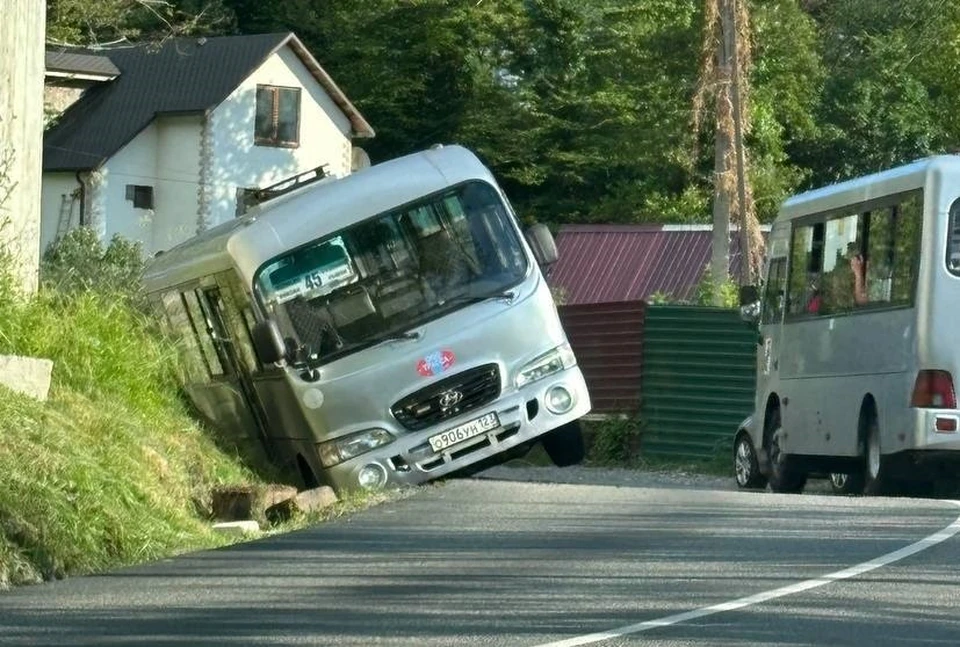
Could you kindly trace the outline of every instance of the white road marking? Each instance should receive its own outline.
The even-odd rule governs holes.
[[[755,605],[779,598],[817,588],[831,583],[856,577],[868,572],[896,562],[934,546],[960,533],[960,516],[954,522],[942,530],[905,547],[869,561],[820,577],[734,600],[686,612],[622,627],[603,632],[594,633],[539,645],[534,647],[573,647],[590,644],[677,624],[728,611],[736,610]],[[960,501],[946,501],[955,505],[960,506]]]

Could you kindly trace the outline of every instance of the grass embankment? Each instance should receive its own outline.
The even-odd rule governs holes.
[[[0,386],[0,587],[104,570],[111,567],[150,560],[185,551],[225,544],[228,540],[214,533],[202,516],[213,485],[256,482],[257,477],[238,460],[224,454],[190,417],[177,396],[174,351],[151,331],[148,319],[123,302],[90,293],[64,299],[49,291],[28,299],[8,296],[0,300],[0,353],[49,358],[55,361],[50,400],[44,404]]]

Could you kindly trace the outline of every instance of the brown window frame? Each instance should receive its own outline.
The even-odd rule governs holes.
[[[264,146],[294,148],[299,147],[300,133],[302,94],[301,88],[295,87],[268,85],[258,85],[255,92],[254,131],[255,145]],[[287,92],[292,92],[295,97],[295,121],[293,125],[294,135],[293,139],[285,139],[280,137],[281,123],[280,119],[281,105],[281,97]],[[270,124],[264,124],[261,113],[261,97],[270,94],[269,115]],[[270,135],[261,135],[265,125],[269,127]]]

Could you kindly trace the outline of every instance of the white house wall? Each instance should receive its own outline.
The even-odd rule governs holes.
[[[126,188],[127,184],[155,186],[158,175],[157,163],[158,129],[155,123],[148,126],[105,163],[93,179],[91,190],[91,202],[88,220],[89,224],[100,233],[105,243],[118,234],[128,239],[142,241],[146,250],[151,252],[153,214],[146,209],[135,209],[132,203],[126,199]],[[155,188],[155,197],[159,193]]]
[[[197,115],[181,117],[163,117],[157,121],[157,174],[159,178],[155,187],[156,214],[153,220],[153,252],[164,250],[196,234],[198,230],[197,224],[200,186],[200,139],[204,116]]]
[[[42,176],[40,250],[41,255],[57,236],[61,213],[64,208],[65,226],[75,227],[79,225],[80,211],[80,204],[79,195],[75,200],[73,196],[80,186],[75,174],[71,172],[47,172]]]
[[[198,115],[158,118],[109,160],[99,172],[100,188],[92,187],[91,205],[88,223],[99,231],[105,243],[118,234],[128,239],[141,241],[147,255],[166,249],[196,234],[197,224],[199,173],[199,137],[203,117]],[[135,208],[132,201],[127,199],[127,185],[153,187],[154,209]]]
[[[212,226],[237,216],[236,196],[238,188],[260,188],[326,163],[329,172],[338,176],[350,174],[351,162],[350,122],[309,72],[293,51],[286,47],[270,57],[239,86],[211,115],[211,141],[213,165],[210,174],[209,210],[207,225]],[[299,146],[295,148],[260,146],[254,144],[256,89],[259,84],[302,88],[301,99]]]

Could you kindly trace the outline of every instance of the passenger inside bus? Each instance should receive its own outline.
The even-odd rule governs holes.
[[[853,276],[854,287],[853,288],[853,294],[854,302],[858,305],[864,305],[868,303],[868,297],[866,287],[866,271],[867,263],[865,255],[857,248],[856,243],[851,243],[848,247],[846,257]]]
[[[420,273],[434,293],[440,296],[447,296],[458,288],[468,284],[478,273],[475,263],[461,247],[448,230],[442,229],[428,236],[415,238]]]
[[[833,269],[812,281],[810,298],[807,304],[807,313],[812,314],[825,314],[829,312],[842,312],[857,306],[866,305],[869,300],[866,287],[866,272],[867,262],[856,242],[850,242],[841,258],[838,252],[838,260]]]

